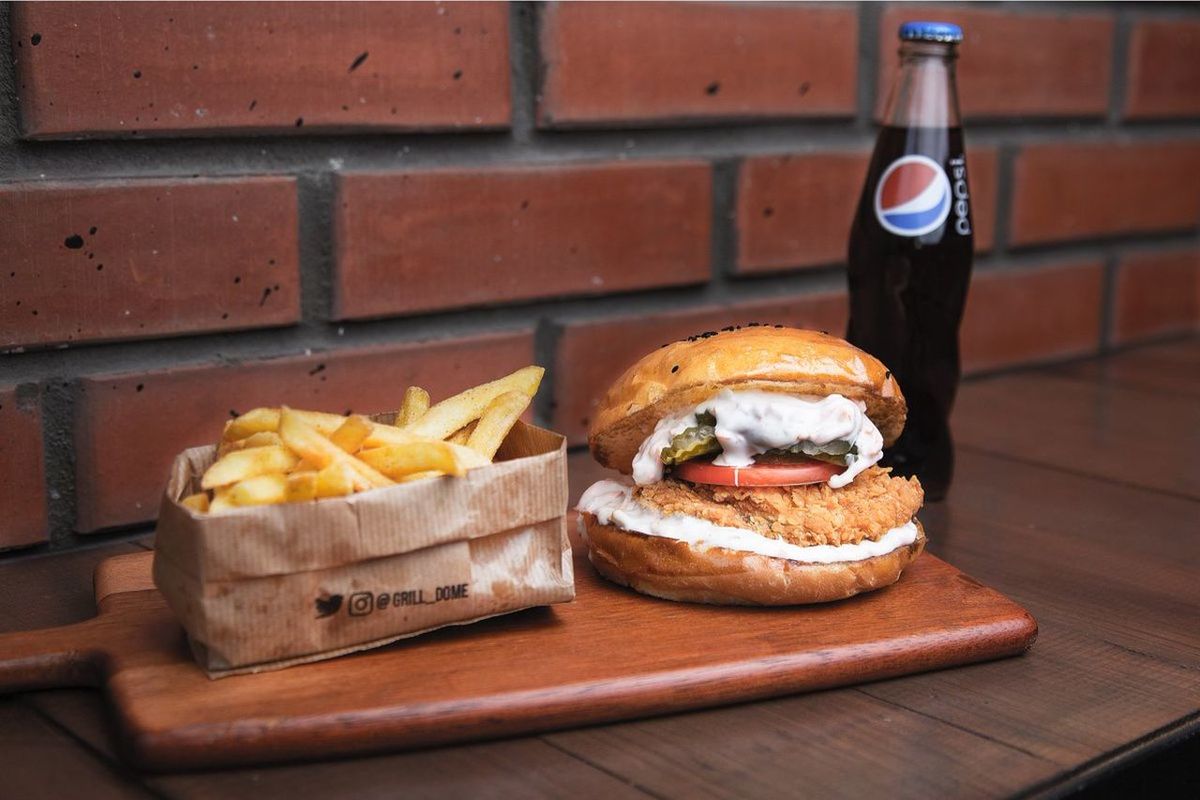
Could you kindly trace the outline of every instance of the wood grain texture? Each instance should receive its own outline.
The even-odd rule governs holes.
[[[1063,366],[1055,370],[1056,375],[1080,379],[1094,384],[1152,390],[1195,397],[1200,396],[1200,339],[1190,337],[1183,340],[1164,344],[1139,348],[1113,356]]]
[[[1200,430],[1200,405],[1193,398],[1131,388],[1088,384],[1047,375],[1023,374],[968,384],[961,389],[952,420],[957,444],[1155,490],[1200,499],[1200,450],[1187,437]],[[997,424],[1000,419],[1014,424]]]
[[[0,796],[25,800],[79,797],[83,791],[90,800],[114,800],[132,798],[149,798],[153,795],[83,748],[75,744],[68,735],[58,730],[35,712],[13,700],[0,700],[0,766],[2,777]]]
[[[231,797],[278,798],[313,797],[404,798],[558,798],[570,793],[621,800],[648,797],[634,787],[533,738],[528,738],[354,759],[315,761],[297,764],[142,777],[145,785],[158,795],[193,800],[224,800]],[[22,697],[24,701],[106,759],[117,761],[119,757],[111,719],[101,694],[89,689],[42,691]],[[0,754],[0,770],[8,761]]]
[[[112,726],[102,693],[91,689],[77,688],[40,691],[19,696],[20,700],[66,731],[80,743],[107,760],[114,762],[119,761],[118,744],[113,734]]]
[[[152,576],[145,571],[146,553],[134,552],[127,554],[114,556],[104,561],[102,569],[97,569],[94,578],[94,601],[99,606],[111,595],[127,592],[151,591],[155,589]]]
[[[445,800],[450,797],[486,800],[581,798],[604,798],[608,800],[632,800],[651,797],[639,789],[539,740],[522,739],[370,758],[223,771],[212,773],[148,777],[147,784],[157,791],[179,800],[223,800],[234,797],[293,799],[299,797],[345,797],[359,800],[403,798],[407,800]]]
[[[988,665],[945,673],[934,682],[919,676],[902,682],[888,681],[863,688],[869,695],[986,735],[992,740],[1069,768],[1169,725],[1200,708],[1200,684],[1195,669],[1177,665],[1092,638],[1071,623],[1055,623],[1045,627],[1039,647],[1015,669],[1002,670],[988,669]],[[1029,702],[1035,696],[1044,702]]]
[[[93,590],[93,573],[97,565],[109,557],[141,551],[134,542],[122,542],[57,554],[0,563],[0,632],[28,630],[66,625],[87,620],[95,615],[96,609]]]
[[[932,552],[955,563],[1027,606],[1040,619],[1060,620],[1098,639],[1174,662],[1200,666],[1200,584],[1193,579],[1200,567],[1200,551],[1190,539],[1199,508],[1194,501],[978,452],[960,451],[955,486],[946,503],[927,507],[922,513]]]
[[[270,761],[412,747],[550,729],[765,697],[1020,653],[1031,641],[1037,627],[1020,608],[935,558],[920,558],[895,587],[842,603],[802,609],[713,608],[649,600],[599,580],[582,560],[577,565],[579,598],[570,605],[509,616],[358,656],[274,673],[209,681],[188,658],[177,624],[156,591],[111,592],[101,600],[99,617],[67,629],[9,634],[0,641],[0,688],[103,683],[113,703],[127,754],[142,767],[169,768]],[[139,557],[148,570],[147,553],[113,562],[109,571],[142,580],[130,567]],[[120,575],[101,575],[97,585],[109,593]],[[708,645],[701,651],[695,647],[697,631],[703,629]],[[380,675],[421,676],[415,680],[379,680]],[[595,659],[594,653],[620,651],[621,658]]]
[[[856,690],[839,690],[762,703],[547,735],[546,740],[614,774],[625,776],[660,797],[699,798],[948,797],[1001,796],[1054,774],[1054,765],[979,735],[866,696]],[[964,764],[988,764],[988,769],[963,768]]]

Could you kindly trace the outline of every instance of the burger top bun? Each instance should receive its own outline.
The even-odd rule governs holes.
[[[724,389],[773,391],[795,395],[825,396],[836,393],[865,403],[867,415],[879,429],[887,446],[895,441],[905,424],[906,404],[900,388],[885,366],[877,359],[843,340],[821,332],[782,327],[755,325],[690,337],[651,352],[628,369],[610,388],[600,403],[589,431],[589,446],[598,463],[629,475],[635,454],[661,418],[691,409]]]

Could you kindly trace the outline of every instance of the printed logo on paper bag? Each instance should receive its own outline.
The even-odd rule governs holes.
[[[393,607],[399,608],[420,605],[433,605],[442,602],[467,599],[469,595],[469,584],[462,583],[436,587],[432,592],[422,589],[414,589],[390,592],[360,591],[350,595],[345,605],[349,616],[356,617],[364,616]],[[318,619],[336,615],[342,607],[343,595],[339,594],[333,595],[323,594],[315,600]]]
[[[875,193],[874,208],[877,219],[884,229],[898,236],[917,237],[935,230],[945,222],[951,209],[951,189],[948,177],[940,164],[924,155],[908,155],[898,159],[888,166],[881,177]]]
[[[349,616],[364,616],[370,614],[374,609],[374,595],[370,592],[359,592],[351,595],[349,600],[348,609]]]
[[[323,595],[316,598],[315,603],[317,618],[322,618],[334,615],[340,610],[343,601],[343,597],[340,593],[333,595]]]

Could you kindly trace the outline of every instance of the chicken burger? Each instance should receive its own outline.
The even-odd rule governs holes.
[[[583,494],[578,507],[591,561],[602,576],[646,594],[674,600],[725,604],[778,605],[832,601],[892,584],[924,548],[924,532],[914,516],[923,503],[919,481],[896,477],[877,465],[884,446],[896,441],[905,423],[906,403],[897,383],[881,362],[846,342],[827,334],[778,326],[748,325],[702,334],[665,346],[641,359],[621,376],[602,399],[589,432],[589,446],[597,461],[626,475],[623,480],[600,480]]]

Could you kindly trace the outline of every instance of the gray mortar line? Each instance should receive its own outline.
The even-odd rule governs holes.
[[[534,345],[535,363],[542,365],[546,370],[539,392],[535,397],[534,410],[535,422],[549,429],[556,410],[557,384],[557,372],[555,368],[559,342],[562,334],[562,326],[544,317],[539,320],[535,333]]]
[[[1111,252],[1106,255],[1103,266],[1099,352],[1104,355],[1112,351],[1117,297],[1117,290],[1116,286],[1119,266],[1119,257],[1115,252]]]
[[[14,142],[7,148],[0,147],[0,185],[41,181],[78,182],[159,178],[214,178],[327,171],[335,161],[341,171],[398,171],[452,166],[468,168],[538,166],[616,161],[712,159],[759,155],[818,153],[871,148],[875,133],[844,121],[812,119],[786,123],[770,122],[759,125],[714,125],[701,129],[631,129],[596,131],[530,133],[531,142],[522,142],[507,134],[453,134],[442,136],[315,136],[308,138],[106,140],[49,142]],[[1100,117],[1085,120],[1072,118],[1050,121],[1023,118],[990,123],[967,119],[966,130],[975,144],[1101,143],[1112,141],[1147,144],[1200,137],[1200,119],[1158,120],[1113,128]]]
[[[1127,9],[1119,6],[1116,10],[1113,34],[1109,100],[1108,124],[1113,127],[1120,126],[1127,97],[1128,64],[1131,24]]]
[[[536,106],[539,87],[539,53],[537,37],[538,11],[536,4],[527,2],[510,3],[509,12],[510,72],[509,76],[511,113],[511,137],[519,145],[528,145],[536,129]]]
[[[74,428],[76,394],[70,381],[59,377],[44,380],[41,386],[43,457],[46,479],[47,506],[50,549],[57,549],[74,543],[74,531],[76,508]]]
[[[870,131],[874,131],[874,114],[880,92],[888,91],[890,87],[880,86],[878,79],[881,65],[879,61],[880,23],[880,4],[872,2],[859,2],[858,8],[859,31],[857,69],[857,89],[858,113],[855,122],[857,128]]]
[[[710,261],[711,279],[714,285],[721,287],[729,277],[733,276],[736,270],[738,232],[736,214],[738,174],[742,166],[741,160],[723,159],[712,163]]]
[[[333,307],[334,260],[335,234],[333,222],[335,195],[334,176],[329,173],[302,174],[297,180],[298,210],[297,220],[301,316],[302,323],[311,326],[323,326],[332,315]]]
[[[19,56],[21,50],[11,47],[11,3],[2,3],[0,7],[0,47],[5,55],[0,56],[0,174],[6,173],[12,166],[13,157],[12,148],[20,134],[16,72],[14,58]]]
[[[996,187],[993,243],[992,252],[1002,256],[1008,252],[1011,228],[1013,194],[1015,175],[1015,164],[1019,149],[1010,143],[1004,143],[997,146]]]

